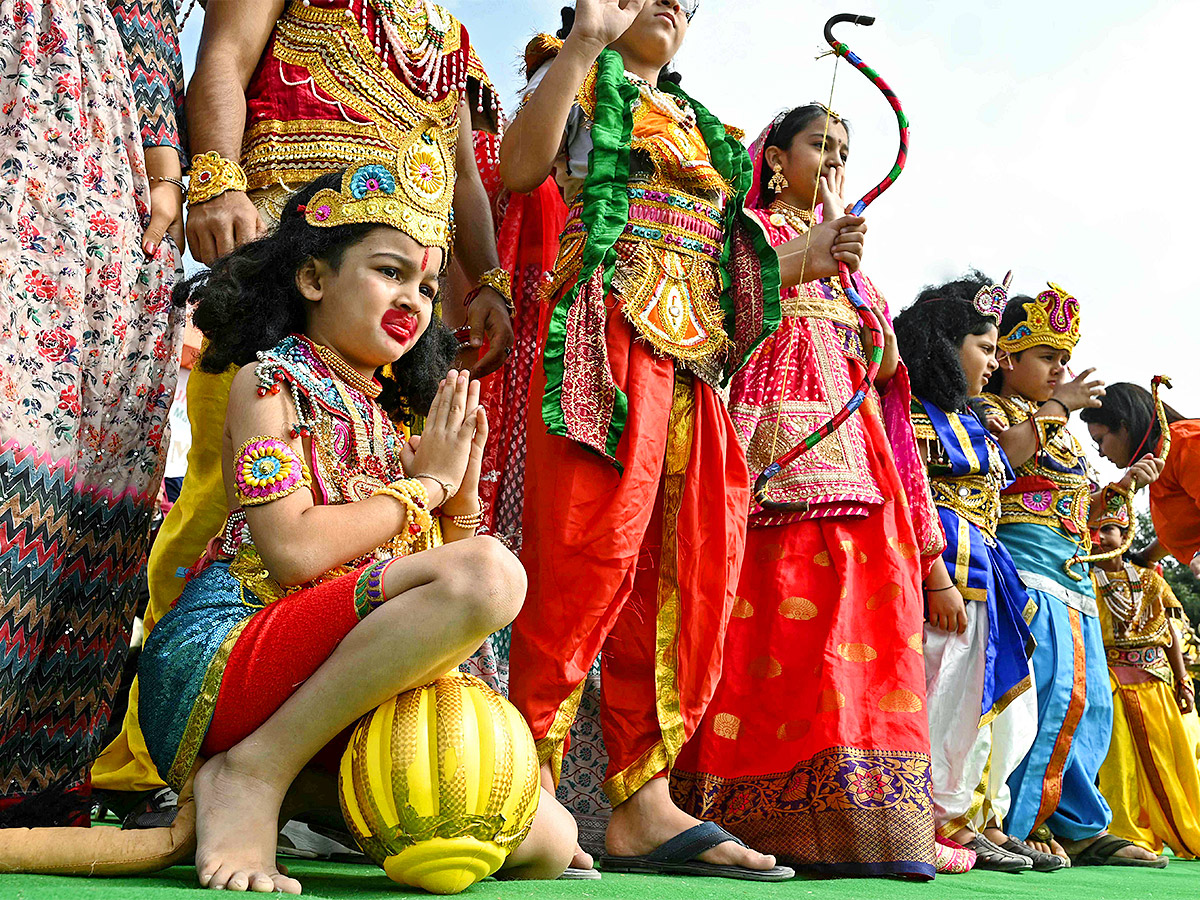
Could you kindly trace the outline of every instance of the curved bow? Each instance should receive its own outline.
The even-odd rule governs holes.
[[[1120,494],[1126,507],[1129,523],[1126,534],[1119,547],[1113,550],[1081,556],[1075,556],[1065,562],[1063,568],[1067,575],[1077,581],[1083,581],[1083,575],[1074,571],[1074,566],[1082,566],[1085,573],[1090,564],[1121,556],[1128,552],[1135,538],[1136,524],[1136,515],[1133,502],[1133,497],[1139,487],[1134,478],[1128,491],[1119,487],[1117,483],[1112,484],[1107,487]],[[1153,376],[1151,384],[1156,415],[1162,435],[1162,445],[1157,458],[1165,461],[1169,453],[1171,442],[1169,423],[1167,419],[1165,405],[1160,395],[1160,387],[1172,388],[1171,377],[1165,375]]]
[[[783,503],[771,501],[766,494],[769,481],[789,465],[835,431],[861,406],[879,370],[884,355],[884,336],[874,309],[858,294],[846,263],[839,262],[839,281],[844,292],[858,314],[863,325],[868,331],[871,344],[866,374],[852,397],[832,418],[806,437],[796,446],[766,467],[756,480],[753,488],[755,501],[764,509],[783,511],[803,511],[808,505],[804,503]],[[839,14],[829,18],[824,27],[824,35],[834,54],[845,59],[868,78],[880,90],[895,112],[899,129],[899,148],[895,162],[888,175],[852,206],[849,214],[857,216],[895,182],[903,170],[908,152],[908,120],[895,93],[881,77],[844,43],[834,39],[832,27],[844,22],[867,26],[875,22],[874,16]]]

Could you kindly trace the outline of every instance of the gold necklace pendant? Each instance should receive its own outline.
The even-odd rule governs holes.
[[[812,212],[795,207],[777,198],[769,207],[771,224],[780,227],[787,224],[800,233],[806,232],[811,226],[815,218]]]

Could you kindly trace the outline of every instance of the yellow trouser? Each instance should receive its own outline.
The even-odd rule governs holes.
[[[1119,684],[1110,672],[1114,706],[1112,738],[1109,751],[1098,777],[1099,788],[1113,810],[1109,831],[1157,854],[1165,843],[1178,857],[1200,857],[1200,773],[1197,768],[1194,723],[1195,712],[1181,717],[1172,687],[1157,679],[1138,684]]]

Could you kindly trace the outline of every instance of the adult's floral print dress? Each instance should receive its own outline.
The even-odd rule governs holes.
[[[149,261],[140,247],[150,199],[142,145],[181,147],[174,112],[182,81],[173,0],[0,0],[0,825],[87,824],[88,769],[101,744],[126,651],[153,504],[161,478],[182,328],[169,300],[180,254],[168,237]]]

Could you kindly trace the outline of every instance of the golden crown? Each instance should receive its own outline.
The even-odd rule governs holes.
[[[444,143],[445,135],[435,126],[429,125],[414,132],[399,149],[394,165],[387,162],[370,162],[345,172],[340,191],[321,189],[309,200],[304,209],[305,220],[314,227],[334,227],[347,224],[372,223],[391,226],[405,233],[423,246],[440,248],[448,254],[452,243],[453,157]]]
[[[1080,309],[1078,301],[1057,284],[1048,283],[1049,289],[1038,295],[1034,300],[1024,303],[1025,318],[999,340],[1000,349],[1013,354],[1035,346],[1048,346],[1061,350],[1072,351],[1080,338]]]

